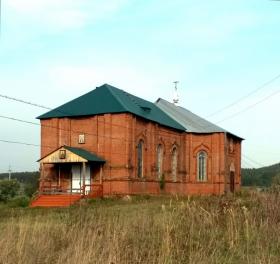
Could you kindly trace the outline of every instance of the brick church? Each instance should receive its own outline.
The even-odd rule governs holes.
[[[110,85],[105,84],[92,91],[38,117],[41,122],[41,149],[40,170],[41,174],[40,183],[40,198],[33,202],[33,206],[39,206],[45,196],[45,204],[52,206],[66,205],[70,194],[72,202],[86,196],[95,197],[104,195],[149,194],[159,194],[163,193],[183,195],[202,194],[223,194],[227,192],[234,192],[240,188],[241,160],[241,138],[207,121],[184,108],[160,98],[154,103],[142,99]]]

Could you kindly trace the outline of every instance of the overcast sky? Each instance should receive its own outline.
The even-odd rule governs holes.
[[[159,97],[171,100],[173,92],[173,81],[179,80],[180,105],[232,132],[246,139],[243,143],[243,167],[258,167],[275,163],[280,161],[280,78],[260,89],[255,93],[229,108],[219,111],[221,109],[247,95],[280,73],[280,2],[264,0],[216,0],[208,1],[186,0],[41,0],[2,0],[2,24],[0,46],[0,93],[53,108],[87,92],[104,83],[110,84],[151,101],[155,101]],[[0,142],[0,172],[7,172],[10,163],[13,171],[34,170],[38,168],[39,148],[35,147]],[[40,145],[40,127],[26,124],[0,118],[0,140],[18,141]],[[0,115],[18,118],[34,122],[39,122],[35,118],[46,110],[0,98]],[[208,116],[217,111],[216,115]]]

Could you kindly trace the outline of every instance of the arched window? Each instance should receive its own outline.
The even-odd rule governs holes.
[[[157,173],[159,180],[162,176],[162,172],[163,160],[163,147],[160,143],[157,147]]]
[[[137,176],[140,178],[144,177],[143,176],[143,154],[144,144],[143,140],[140,140],[137,146]]]
[[[177,181],[177,173],[178,157],[178,152],[176,147],[174,147],[172,151],[171,163],[172,179],[173,181]]]
[[[197,156],[197,177],[198,181],[206,181],[207,179],[207,153],[204,151],[200,151]]]

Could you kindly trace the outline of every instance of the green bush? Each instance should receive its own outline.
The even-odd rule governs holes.
[[[20,185],[18,181],[16,180],[1,180],[0,183],[0,201],[6,202],[10,199],[16,196],[17,195],[20,188]]]
[[[34,193],[38,190],[38,184],[36,183],[27,183],[26,185],[25,183],[24,190],[24,194],[29,197],[32,197]]]
[[[19,196],[15,197],[10,200],[9,199],[8,206],[11,207],[28,207],[30,200],[28,197],[24,196]]]

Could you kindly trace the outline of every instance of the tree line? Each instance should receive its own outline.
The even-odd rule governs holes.
[[[242,186],[258,186],[269,187],[273,183],[273,179],[277,177],[280,177],[280,163],[273,165],[256,169],[252,169],[246,168],[247,169],[242,169],[242,173],[241,177],[242,181]]]

